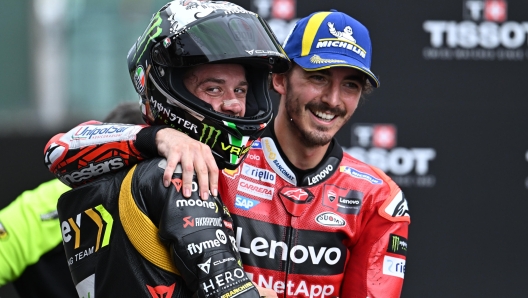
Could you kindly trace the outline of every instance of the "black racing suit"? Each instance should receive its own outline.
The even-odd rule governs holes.
[[[187,199],[181,195],[181,172],[173,174],[171,186],[166,188],[161,184],[166,161],[159,157],[138,164],[132,168],[106,175],[93,182],[76,188],[62,195],[57,204],[66,254],[73,279],[80,297],[206,297],[259,297],[256,289],[244,272],[236,246],[231,217],[219,199],[211,196],[206,202],[200,199],[196,191]]]

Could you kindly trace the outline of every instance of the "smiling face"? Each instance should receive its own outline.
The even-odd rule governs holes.
[[[365,82],[365,77],[361,72],[353,68],[337,67],[315,71],[306,71],[296,64],[287,75],[274,75],[274,89],[281,94],[281,100],[278,117],[285,117],[291,131],[299,137],[301,142],[307,147],[316,147],[328,144],[337,132],[349,119],[357,108]]]
[[[184,83],[187,89],[195,96],[210,104],[215,111],[240,117],[244,116],[246,107],[246,98],[248,87],[248,83],[245,76],[245,70],[241,65],[235,64],[206,64],[194,67],[185,74],[184,79]]]

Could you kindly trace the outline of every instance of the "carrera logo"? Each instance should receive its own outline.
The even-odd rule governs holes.
[[[239,182],[237,190],[254,196],[268,200],[271,200],[273,196],[274,190],[272,187],[269,187],[258,184],[253,183],[244,179],[240,179]]]
[[[121,168],[125,166],[123,159],[119,157],[95,163],[93,162],[88,165],[88,166],[83,168],[78,171],[73,171],[68,174],[63,175],[59,175],[60,180],[64,182],[68,185],[70,185],[73,183],[77,183],[87,179],[107,173]]]
[[[346,222],[343,218],[336,214],[331,212],[324,212],[322,213],[321,213],[315,217],[315,221],[319,224],[323,226],[330,227],[342,227],[346,226]]]
[[[242,169],[242,174],[245,176],[264,182],[275,184],[276,178],[276,174],[264,169],[258,168],[245,163],[244,162]]]

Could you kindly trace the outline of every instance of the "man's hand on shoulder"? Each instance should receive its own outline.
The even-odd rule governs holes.
[[[182,189],[183,195],[187,198],[191,196],[192,180],[194,172],[196,172],[198,183],[200,196],[203,200],[207,200],[210,190],[213,195],[217,197],[219,171],[215,160],[212,154],[210,147],[190,137],[183,133],[171,128],[165,128],[158,131],[156,135],[156,144],[159,154],[167,159],[167,165],[163,177],[163,183],[167,188],[170,184],[172,174],[178,164],[181,164],[183,172],[182,175],[183,184]]]

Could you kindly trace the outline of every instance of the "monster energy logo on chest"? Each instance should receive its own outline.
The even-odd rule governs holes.
[[[224,142],[220,142],[221,148],[223,151],[227,151],[231,156],[231,163],[236,163],[239,157],[249,151],[250,147],[242,147],[243,140],[247,141],[247,136],[242,139],[237,138],[230,134],[229,137],[229,142],[231,143],[225,144]],[[201,123],[203,126],[199,141],[207,145],[212,148],[217,144],[218,138],[223,132],[219,129],[213,126]],[[235,130],[237,129],[234,123],[224,121],[223,124]]]

